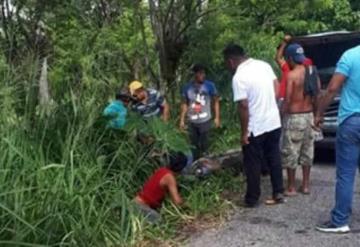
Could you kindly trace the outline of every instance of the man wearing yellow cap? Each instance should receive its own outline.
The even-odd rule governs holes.
[[[145,118],[148,118],[156,116],[160,116],[166,123],[169,118],[169,106],[164,97],[157,90],[150,88],[144,88],[142,83],[138,81],[132,81],[129,85],[129,89],[130,93],[133,97],[137,99],[137,103],[132,105],[132,110],[138,113]]]

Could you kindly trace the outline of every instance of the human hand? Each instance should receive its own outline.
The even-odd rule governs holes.
[[[242,134],[241,142],[243,146],[247,145],[251,142],[249,142],[248,132],[246,132]]]
[[[287,44],[288,43],[291,41],[292,37],[292,36],[287,34],[287,35],[284,36],[284,40]]]
[[[313,127],[315,130],[319,130],[321,129],[321,125],[323,121],[323,117],[319,115],[316,115],[314,118],[314,123]]]

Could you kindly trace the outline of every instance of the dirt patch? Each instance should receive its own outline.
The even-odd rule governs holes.
[[[209,216],[202,216],[195,218],[195,219],[185,223],[185,224],[180,227],[179,232],[181,234],[181,238],[177,239],[181,241],[186,239],[190,236],[194,234],[200,233],[206,230],[220,226],[225,222],[224,218],[213,216],[207,215]]]
[[[213,214],[203,215],[193,218],[188,219],[178,227],[177,232],[177,237],[171,241],[159,240],[144,240],[139,243],[136,247],[178,247],[183,246],[183,243],[192,236],[196,235],[200,235],[206,231],[210,229],[214,229],[222,227],[232,216],[235,211],[233,205],[234,204],[228,204],[232,205],[214,215]]]
[[[178,231],[180,236],[175,240],[178,242],[183,242],[192,236],[205,232],[206,230],[219,228],[225,224],[232,216],[234,214],[236,205],[239,205],[241,201],[241,197],[239,196],[239,192],[228,190],[224,190],[220,196],[225,201],[229,202],[228,207],[221,212],[219,212],[216,214],[199,216],[193,219],[187,221],[179,227]]]

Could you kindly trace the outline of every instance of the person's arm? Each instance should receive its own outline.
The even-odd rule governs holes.
[[[208,84],[209,88],[209,94],[211,98],[212,96],[212,103],[214,114],[214,123],[216,128],[219,128],[221,123],[220,116],[220,98],[216,87],[214,83],[212,82],[211,82]]]
[[[215,96],[214,99],[214,107],[215,118],[214,120],[216,129],[217,128],[219,128],[221,124],[220,115],[220,98],[219,96]]]
[[[277,50],[275,59],[280,69],[285,62],[284,57],[284,52],[287,45],[290,41],[291,40],[291,36],[289,35],[285,35],[285,36],[278,49]]]
[[[234,102],[236,102],[238,106],[238,112],[240,116],[241,131],[241,141],[242,145],[246,145],[249,144],[248,135],[249,114],[248,95],[248,85],[246,81],[245,80],[241,80],[241,76],[239,75],[234,77],[232,87],[233,85]]]
[[[109,105],[104,109],[103,114],[103,116],[108,118],[110,119],[116,116],[116,112],[115,111],[111,105]]]
[[[174,204],[179,206],[180,205],[183,203],[183,200],[180,195],[178,191],[177,184],[176,180],[173,174],[166,174],[162,179],[161,184],[166,188],[170,195],[171,199]]]
[[[319,105],[318,103],[318,107],[315,118],[315,127],[320,127],[320,124],[322,120],[322,117],[325,111],[331,103],[343,85],[346,80],[346,76],[340,73],[335,73],[333,76],[325,93],[321,99]]]
[[[169,120],[170,114],[170,107],[165,98],[160,92],[157,92],[156,97],[156,103],[159,108],[160,106],[161,112],[161,119],[165,122],[167,122]]]
[[[314,124],[316,128],[319,128],[325,111],[331,103],[345,82],[347,78],[350,75],[353,64],[352,59],[349,59],[348,54],[346,51],[341,57],[337,64],[337,66],[335,72],[330,81],[326,91],[320,102],[318,106],[317,112],[315,116]]]
[[[313,104],[313,111],[315,117],[319,106],[319,105],[321,98],[321,82],[319,76],[317,76],[317,86],[318,94],[314,97],[312,102]]]
[[[184,130],[185,128],[185,121],[189,106],[188,107],[189,100],[187,96],[188,86],[186,85],[181,88],[180,96],[181,94],[182,103],[181,101],[180,118],[180,122],[179,126],[180,130]]]
[[[163,107],[162,119],[164,122],[168,122],[168,121],[170,117],[170,108],[169,104],[165,101],[164,100]]]
[[[186,100],[183,100],[181,104],[180,115],[180,129],[185,129],[185,120],[188,109],[188,106]]]
[[[238,101],[238,111],[240,115],[240,121],[241,125],[242,135],[241,142],[242,140],[242,145],[246,145],[249,144],[248,135],[249,114],[248,100],[246,99]]]
[[[276,79],[273,81],[275,94],[276,99],[280,98],[279,97],[280,91],[280,84],[278,79]]]

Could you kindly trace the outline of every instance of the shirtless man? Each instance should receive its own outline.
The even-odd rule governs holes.
[[[284,119],[283,128],[282,157],[283,166],[287,168],[288,182],[287,189],[284,195],[291,196],[296,196],[295,182],[296,168],[298,165],[302,165],[303,175],[303,180],[299,191],[305,194],[309,194],[309,185],[310,169],[313,161],[314,153],[313,113],[316,107],[316,96],[320,86],[320,81],[316,74],[313,81],[313,92],[308,92],[308,87],[304,87],[306,75],[306,66],[304,66],[305,57],[303,48],[298,44],[289,44],[285,52],[285,57],[291,69],[288,75],[285,100],[282,109]],[[308,70],[314,73],[314,67],[308,66]]]
[[[289,65],[286,61],[284,57],[284,55],[286,48],[289,44],[291,41],[292,37],[289,35],[285,35],[284,39],[283,40],[278,47],[276,54],[275,60],[278,65],[280,70],[281,70],[281,78],[280,82],[279,89],[276,95],[279,103],[280,106],[285,99],[286,91],[287,76],[291,69]],[[304,65],[309,66],[313,65],[312,59],[306,58],[303,62]]]

